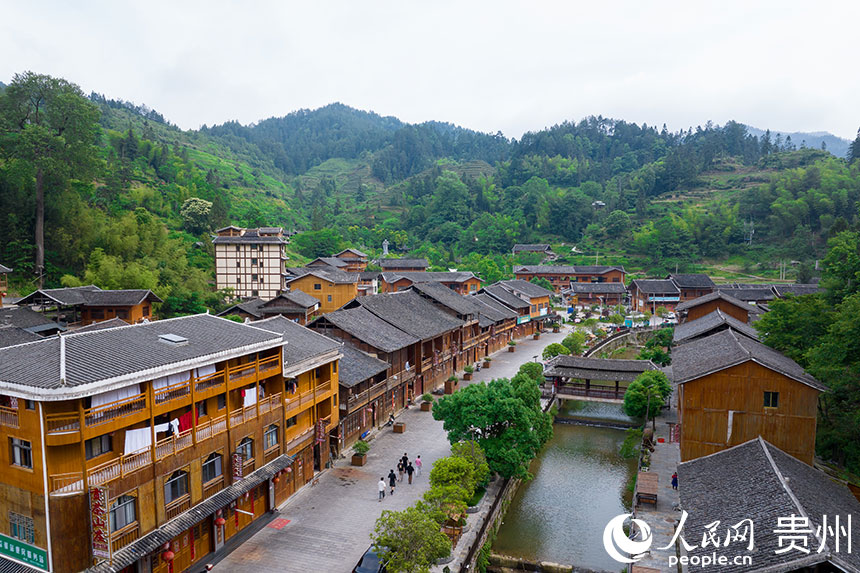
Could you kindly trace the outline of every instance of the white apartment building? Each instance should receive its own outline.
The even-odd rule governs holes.
[[[231,226],[217,230],[213,242],[215,247],[216,289],[232,288],[236,296],[241,298],[258,297],[267,300],[274,298],[284,289],[283,279],[287,257],[285,251],[285,246],[288,241],[281,227],[264,227],[247,229]]]

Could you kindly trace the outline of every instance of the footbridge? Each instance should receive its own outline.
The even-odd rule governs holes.
[[[621,403],[628,385],[642,373],[649,370],[658,370],[657,366],[649,360],[609,359],[593,358],[559,355],[549,362],[544,372],[545,383],[542,387],[544,397],[554,396],[560,399]]]

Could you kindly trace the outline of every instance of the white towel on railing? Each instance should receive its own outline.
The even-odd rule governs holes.
[[[150,447],[152,443],[151,429],[150,427],[138,429],[126,430],[125,437],[124,454],[127,455]]]
[[[210,364],[212,365],[207,365],[196,369],[196,378],[202,378],[206,376],[210,375],[216,372],[216,368],[214,364]]]
[[[186,371],[170,375],[153,380],[153,388],[155,391],[189,380],[191,376],[191,371]]]
[[[140,389],[139,384],[135,384],[115,390],[101,393],[92,396],[91,403],[92,408],[116,402],[126,398],[132,397],[140,394]]]
[[[155,432],[166,432],[170,426],[173,426],[173,433],[178,433],[179,423],[178,419],[175,419],[167,423],[159,424],[154,427]]]
[[[254,388],[245,389],[245,392],[243,404],[243,407],[248,407],[254,405],[257,401],[256,392]]]

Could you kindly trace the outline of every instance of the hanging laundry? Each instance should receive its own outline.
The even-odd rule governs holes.
[[[152,443],[151,428],[146,428],[126,430],[125,433],[124,454],[127,455],[150,447]]]
[[[192,412],[190,411],[182,415],[178,419],[178,431],[183,432],[187,430],[192,428],[193,424]]]

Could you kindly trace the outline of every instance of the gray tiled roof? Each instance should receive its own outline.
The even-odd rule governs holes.
[[[341,344],[333,340],[282,316],[276,316],[266,319],[252,322],[247,326],[262,329],[282,335],[286,343],[283,348],[283,359],[285,364],[289,365],[340,349]]]
[[[378,359],[347,344],[340,349],[343,355],[339,363],[339,385],[349,388],[382,372],[386,371],[390,365],[386,362]]]
[[[119,318],[111,318],[111,319],[95,322],[91,324],[74,330],[75,333],[89,332],[99,330],[103,330],[108,328],[112,328],[129,326],[129,323]]]
[[[671,280],[659,279],[638,279],[631,282],[631,287],[635,286],[642,292],[648,294],[664,294],[669,293],[676,294],[680,294],[680,290]]]
[[[512,309],[526,309],[532,307],[529,303],[521,299],[498,284],[482,287],[481,292],[489,295],[498,301]]]
[[[359,297],[349,304],[359,304],[377,316],[401,330],[423,340],[430,339],[463,326],[464,322],[450,315],[416,293],[411,291],[398,292]]]
[[[391,271],[381,273],[382,279],[389,284],[397,281],[403,278],[407,279],[413,283],[430,282],[454,282],[459,283],[477,277],[471,272],[461,272],[457,271],[447,272],[431,272],[409,271]]]
[[[594,274],[604,274],[607,272],[614,270],[618,270],[622,272],[626,272],[623,266],[602,266],[598,265],[588,266],[577,265],[576,267],[577,273]]]
[[[65,330],[65,328],[60,326],[40,313],[35,311],[28,307],[23,306],[15,308],[0,308],[0,325],[16,326],[34,332],[38,332],[42,330],[51,330],[56,329]]]
[[[411,268],[421,267],[424,268],[429,268],[429,262],[424,258],[386,258],[379,261],[380,266],[386,269]]]
[[[73,393],[93,394],[103,390],[106,382],[111,387],[119,387],[156,377],[166,370],[173,368],[180,371],[235,355],[277,347],[283,343],[281,336],[206,314],[202,314],[139,324],[132,326],[63,335],[65,379],[61,381],[60,372],[61,345],[59,336],[52,338],[0,350],[0,386],[11,384],[11,388],[66,389]],[[159,337],[164,334],[172,334],[187,338],[187,344],[176,345],[163,342]],[[58,393],[55,399],[62,399],[62,393]],[[52,399],[50,393],[42,399]]]
[[[758,340],[758,334],[756,330],[747,324],[740,321],[729,315],[724,314],[720,309],[714,311],[700,318],[677,325],[674,329],[673,342],[677,344],[705,335],[730,328],[748,337]]]
[[[179,515],[153,531],[123,547],[112,555],[111,561],[107,561],[86,570],[87,573],[115,573],[121,571],[147,555],[157,551],[163,545],[178,536],[259,485],[273,477],[278,472],[291,465],[294,458],[286,454],[282,454],[267,464]]]
[[[732,296],[721,290],[718,290],[694,299],[683,302],[676,306],[676,311],[683,311],[719,299],[732,304],[747,311],[751,311],[754,307],[747,303]]]
[[[547,297],[553,295],[553,292],[538,285],[528,281],[517,279],[512,280],[504,280],[497,283],[508,290],[525,295],[530,299],[533,298]]]
[[[154,302],[162,302],[162,300],[149,290],[144,289],[103,290],[91,285],[83,287],[77,287],[53,289],[44,289],[36,291],[18,301],[18,305],[33,304],[43,299],[53,300],[58,304],[66,306],[134,306],[145,301]]]
[[[826,387],[804,371],[802,367],[791,359],[759,342],[728,329],[712,335],[682,344],[673,350],[672,357],[675,383],[685,383],[751,360],[801,383],[822,391],[826,390]]]
[[[549,244],[514,244],[512,251],[513,253],[524,252],[544,252],[552,249]]]
[[[310,275],[335,284],[344,284],[357,283],[359,279],[359,273],[348,273],[333,269],[315,268],[309,268],[307,273],[303,273],[301,276],[292,278],[287,278],[286,282],[289,283],[294,281],[298,278],[308,275]]]
[[[257,297],[245,300],[233,305],[216,315],[220,317],[236,314],[237,311],[241,311],[256,318],[260,318],[263,316],[260,308],[265,302],[261,299]]]
[[[747,302],[755,302],[772,300],[776,297],[772,289],[769,285],[765,288],[755,287],[746,287],[740,288],[721,286],[717,287],[719,291],[729,295],[739,300]]]
[[[754,546],[752,551],[747,551],[747,543],[735,542],[717,549],[717,554],[728,557],[728,564],[718,568],[721,572],[736,573],[757,571],[782,572],[798,570],[829,560],[847,571],[860,572],[860,552],[847,553],[844,536],[840,552],[836,553],[832,535],[827,536],[825,549],[818,554],[819,539],[813,534],[808,535],[809,555],[795,550],[776,554],[780,548],[778,528],[779,519],[795,515],[808,517],[813,531],[822,527],[822,516],[828,515],[828,525],[832,527],[834,517],[840,514],[842,525],[847,525],[846,516],[853,513],[851,535],[853,540],[860,538],[860,504],[847,487],[820,471],[790,456],[762,439],[758,438],[726,450],[680,464],[678,469],[681,506],[689,513],[684,532],[686,539],[697,547],[687,554],[693,556],[710,555],[714,547],[701,548],[700,538],[709,523],[720,522],[720,534],[725,537],[724,528],[747,519],[753,519]],[[752,555],[752,565],[734,564],[733,556]]]
[[[416,343],[421,339],[399,329],[378,317],[364,307],[355,308],[338,310],[324,315],[322,318],[359,340],[383,352],[392,352]]]
[[[478,314],[480,309],[470,297],[461,295],[440,283],[429,282],[427,283],[416,283],[410,288],[424,295],[453,310],[461,316],[474,315]]]
[[[311,308],[316,305],[320,304],[320,300],[302,291],[288,291],[290,292],[283,293],[275,298],[283,298],[297,305],[307,308]]]
[[[557,376],[569,378],[592,380],[614,380],[630,382],[642,373],[649,370],[656,370],[657,366],[649,360],[608,359],[590,358],[563,355],[559,355],[549,361],[544,376]]]
[[[622,272],[626,272],[622,266],[584,266],[578,265],[574,266],[564,265],[521,265],[512,267],[514,274],[521,273],[552,274],[570,275],[581,274],[589,274],[596,275],[605,273],[614,270],[618,270]]]
[[[0,326],[0,348],[3,348],[7,347],[35,341],[42,340],[42,337],[36,334],[16,326]]]
[[[791,284],[787,285],[773,285],[773,290],[776,295],[781,298],[789,294],[796,296],[821,293],[825,290],[819,284]]]
[[[572,282],[569,289],[565,291],[577,294],[625,294],[627,291],[623,283],[606,282],[590,283],[586,283]]]
[[[101,290],[94,285],[85,285],[87,286],[50,289],[40,289],[24,297],[18,301],[18,305],[32,304],[40,299],[48,299],[64,305],[80,305],[86,302],[86,295],[88,292]]]
[[[513,319],[517,318],[517,312],[486,293],[477,293],[479,294],[472,295],[476,300],[490,309],[490,311],[482,310],[482,313],[498,322],[507,319]],[[495,310],[495,315],[491,312]]]
[[[680,288],[715,288],[715,284],[709,276],[705,274],[698,273],[694,274],[670,274],[667,278],[675,282],[676,285]]]
[[[11,273],[13,269],[12,269],[1,264],[0,265],[0,274]]]
[[[317,267],[314,263],[321,262],[327,265],[332,267],[339,268],[347,267],[348,263],[343,259],[335,257],[319,257],[305,265],[308,267]]]
[[[335,255],[333,256],[338,256],[346,253],[350,253],[355,255],[358,257],[363,258],[367,258],[368,256],[367,254],[353,248],[348,248],[341,251]]]

